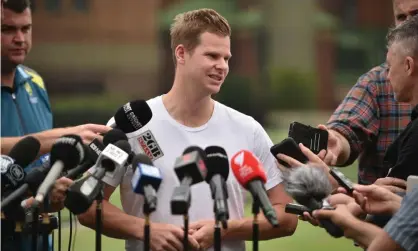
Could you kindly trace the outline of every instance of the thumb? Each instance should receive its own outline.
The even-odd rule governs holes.
[[[318,129],[327,130],[329,129],[324,125],[322,124],[319,124],[318,127]]]

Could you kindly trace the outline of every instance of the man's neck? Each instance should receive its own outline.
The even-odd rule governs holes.
[[[186,126],[191,127],[198,127],[203,125],[207,123],[210,119],[213,113],[214,107],[214,102],[210,95],[201,94],[195,89],[189,87],[194,85],[189,85],[185,83],[180,82],[180,80],[176,78],[172,88],[167,94],[163,96],[163,102],[165,107],[170,115],[178,122]]]
[[[15,75],[16,69],[15,69],[11,71],[6,71],[6,72],[2,70],[1,75],[1,86],[5,86],[8,87],[13,88]]]

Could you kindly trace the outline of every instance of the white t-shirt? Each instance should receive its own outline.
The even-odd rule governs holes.
[[[214,111],[210,120],[203,126],[196,128],[187,127],[174,120],[167,111],[162,101],[162,95],[147,101],[153,115],[151,121],[138,131],[127,134],[133,153],[146,153],[151,159],[156,167],[161,169],[163,180],[158,191],[158,202],[157,210],[151,214],[151,222],[166,223],[183,226],[183,217],[171,215],[170,202],[174,187],[178,186],[180,183],[173,169],[175,160],[188,146],[195,145],[204,148],[213,145],[224,147],[230,160],[237,151],[245,149],[254,153],[263,164],[268,178],[265,188],[269,190],[282,182],[280,170],[276,166],[275,159],[269,150],[273,143],[261,125],[251,117],[243,114],[216,101]],[[143,218],[143,196],[134,193],[131,186],[133,171],[129,168],[116,170],[112,178],[108,175],[104,177],[103,181],[114,187],[121,185],[120,192],[123,209],[127,214]],[[191,205],[189,211],[189,222],[203,220],[214,219],[213,203],[209,186],[206,181],[192,186],[191,191]],[[237,181],[231,169],[227,181],[228,196],[229,194],[228,204],[230,219],[240,219],[244,217],[244,201],[246,192]],[[222,240],[222,251],[245,251],[245,241],[226,241]],[[134,240],[126,240],[126,251],[143,251],[142,241]],[[113,121],[113,117],[109,122]]]

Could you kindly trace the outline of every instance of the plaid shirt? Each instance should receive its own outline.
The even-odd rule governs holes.
[[[407,251],[414,251],[418,250],[418,206],[417,208],[418,200],[418,190],[416,187],[412,192],[407,194],[402,201],[401,207],[399,210],[392,218],[385,227],[384,229],[388,234],[391,238],[394,241],[404,249]]]
[[[332,115],[327,124],[328,127],[342,134],[349,141],[351,152],[348,162],[344,166],[351,164],[359,157],[358,176],[359,184],[369,184],[374,182],[378,178],[386,176],[389,166],[384,163],[384,155],[389,146],[397,137],[410,121],[411,107],[409,104],[403,104],[399,103],[395,100],[392,88],[387,78],[388,68],[386,64],[383,64],[374,68],[367,73],[361,76],[358,81]]]

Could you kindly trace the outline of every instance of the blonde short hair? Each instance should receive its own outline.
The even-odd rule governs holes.
[[[205,8],[204,9],[200,9],[186,12],[176,15],[170,29],[171,43],[171,48],[172,50],[174,62],[176,65],[175,50],[178,45],[183,44],[188,51],[193,51],[200,42],[200,35],[205,32],[214,33],[221,36],[231,36],[231,29],[226,19],[214,10]]]

